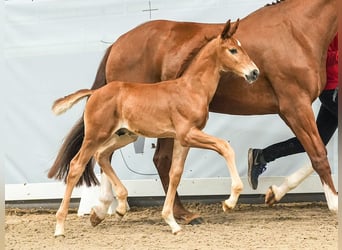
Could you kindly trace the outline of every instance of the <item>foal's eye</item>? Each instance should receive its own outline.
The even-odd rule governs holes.
[[[229,49],[229,52],[232,54],[237,54],[238,53],[237,49],[233,48],[234,49]]]

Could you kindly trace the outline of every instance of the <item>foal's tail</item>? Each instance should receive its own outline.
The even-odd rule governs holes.
[[[55,101],[52,107],[52,111],[57,115],[59,115],[65,112],[82,99],[91,95],[94,91],[95,90],[83,89],[74,93],[59,99]]]
[[[66,178],[68,174],[70,162],[78,152],[82,144],[84,136],[84,121],[82,116],[76,123],[65,138],[54,162],[48,173],[48,178],[54,178],[58,180],[64,180],[66,183]],[[93,157],[87,164],[82,176],[77,184],[78,187],[84,183],[88,186],[94,185],[98,185],[99,182],[94,172],[94,166],[95,162]],[[96,89],[101,87],[107,84],[105,72],[106,63],[110,53],[112,46],[112,44],[107,50],[100,64],[93,84],[92,89]]]

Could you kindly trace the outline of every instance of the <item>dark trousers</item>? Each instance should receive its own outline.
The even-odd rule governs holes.
[[[327,144],[333,135],[336,130],[338,126],[338,99],[336,95],[335,90],[324,90],[319,97],[321,105],[316,121],[319,133],[325,145]],[[294,154],[305,152],[304,148],[296,137],[291,138],[291,139],[278,143],[269,146],[262,151],[262,155],[264,159],[260,159],[261,161],[264,160],[268,162],[272,161],[278,158]]]

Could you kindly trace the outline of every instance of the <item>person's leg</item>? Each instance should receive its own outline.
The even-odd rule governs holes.
[[[337,96],[334,97],[335,90],[328,90],[323,92],[322,93],[319,98],[322,104],[319,112],[317,118],[316,122],[321,138],[325,145],[328,143],[336,130],[338,126],[338,109]]]
[[[296,137],[294,137],[285,141],[271,145],[264,149],[249,149],[248,154],[248,178],[249,182],[253,189],[257,189],[259,175],[263,173],[266,169],[266,164],[279,158],[290,155],[304,152],[304,149],[301,144]],[[319,98],[320,98],[322,104],[319,111],[316,122],[320,135],[325,145],[327,144],[337,128],[337,102],[333,99],[334,90],[326,90],[328,91],[323,91]]]

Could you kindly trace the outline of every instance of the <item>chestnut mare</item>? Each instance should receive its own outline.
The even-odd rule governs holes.
[[[217,90],[209,108],[211,112],[240,115],[278,114],[291,129],[301,142],[309,156],[313,168],[320,176],[330,210],[337,210],[337,194],[332,179],[326,150],[318,132],[311,104],[324,88],[326,76],[325,68],[327,49],[337,31],[337,0],[286,0],[273,5],[260,8],[240,21],[239,29],[235,35],[242,43],[248,54],[260,69],[260,75],[256,83],[252,85],[241,84],[241,80],[228,73],[222,76]],[[109,47],[99,67],[93,87],[94,89],[114,80],[136,81],[150,83],[179,77],[200,47],[207,43],[207,40],[217,36],[221,31],[224,24],[211,24],[165,21],[151,21],[137,27],[123,35]],[[84,136],[84,125],[82,117],[67,136],[48,175],[49,178],[65,179],[70,161],[79,150]],[[158,139],[154,160],[165,191],[168,187],[172,153],[172,139]],[[100,203],[94,210],[99,218],[103,219],[114,197],[110,184],[103,173],[101,186]],[[200,222],[198,214],[191,213],[184,208],[177,194],[176,196],[174,214],[176,218],[186,223]],[[93,170],[93,162],[89,161],[85,173],[79,183],[94,184],[98,183]]]
[[[141,83],[131,83],[119,81],[114,81],[96,90],[80,90],[56,101],[53,106],[54,113],[61,114],[78,102],[81,98],[89,97],[85,109],[84,115],[85,133],[82,145],[79,151],[70,163],[65,194],[59,209],[56,214],[57,220],[55,236],[64,235],[64,224],[67,214],[72,191],[82,175],[87,163],[94,156],[103,171],[109,178],[116,191],[119,204],[115,211],[120,215],[124,215],[127,210],[127,191],[115,173],[109,161],[110,157],[114,151],[136,140],[138,136],[174,139],[172,163],[170,171],[170,183],[163,208],[162,215],[167,224],[172,228],[172,233],[177,234],[181,229],[174,218],[173,213],[174,199],[183,170],[186,157],[190,147],[214,150],[225,158],[230,173],[232,177],[231,194],[229,198],[223,202],[223,210],[234,209],[243,186],[235,164],[234,152],[228,142],[206,134],[200,130],[204,128],[208,118],[209,104],[214,95],[222,72],[232,72],[244,78],[250,83],[254,82],[259,74],[259,70],[245,52],[238,41],[232,37],[238,26],[238,21],[232,26],[229,19],[220,35],[206,44],[180,78],[157,83],[153,85]]]

